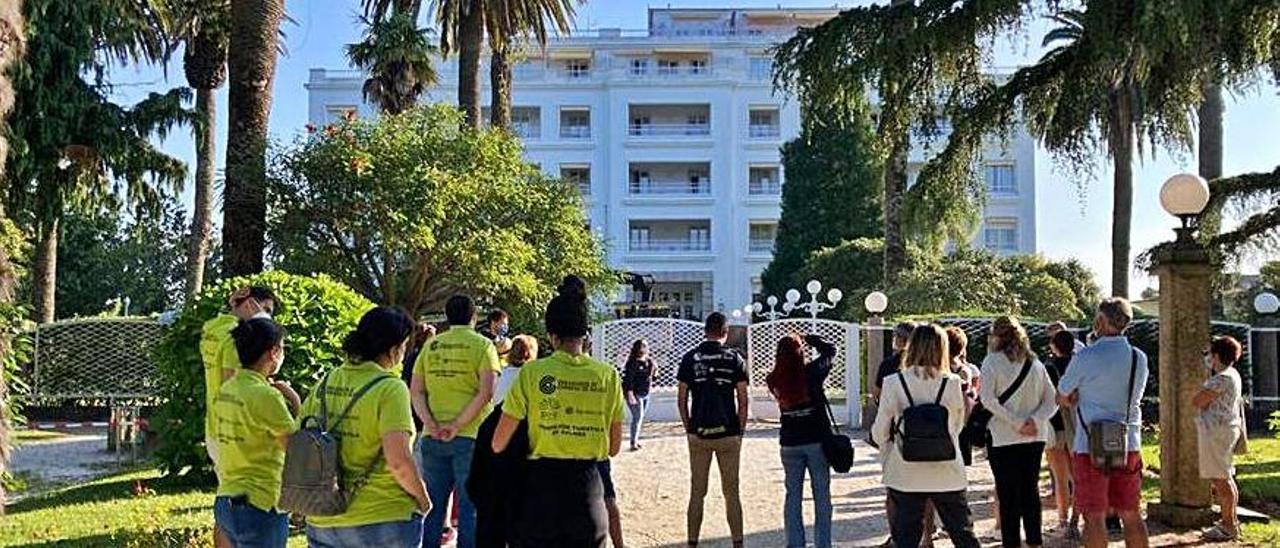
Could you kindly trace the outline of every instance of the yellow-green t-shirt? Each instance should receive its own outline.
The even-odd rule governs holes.
[[[414,368],[414,374],[423,377],[429,406],[434,419],[442,424],[455,420],[480,391],[480,374],[487,371],[497,374],[502,367],[494,344],[472,328],[455,326],[431,340],[420,353]],[[475,439],[480,425],[492,409],[492,404],[487,403],[472,421],[459,430],[457,436]]]
[[[381,439],[384,434],[395,432],[414,433],[409,392],[404,383],[374,362],[357,364],[348,363],[329,373],[324,395],[329,419],[329,427],[340,440],[340,455],[343,477],[346,481],[355,481],[366,473],[377,459],[377,464],[367,478],[366,483],[357,490],[346,512],[336,516],[308,517],[308,524],[323,528],[349,527],[408,520],[417,509],[416,501],[401,488],[388,469],[382,451]],[[392,377],[378,383],[356,402],[351,411],[341,423],[334,423],[355,392],[377,376]],[[318,383],[304,403],[301,417],[319,416]]]
[[[281,477],[285,459],[285,451],[278,439],[296,430],[296,423],[282,394],[270,385],[262,374],[250,369],[241,369],[236,375],[222,385],[216,401],[216,438],[219,448],[218,476],[219,480],[218,496],[248,495],[250,505],[268,511],[276,506],[281,490]]]
[[[620,377],[614,368],[584,355],[576,356],[556,351],[551,356],[523,365],[503,404],[503,413],[517,420],[528,420],[532,459],[546,458],[590,460],[602,461],[609,458],[609,434],[613,424],[621,422],[623,414],[623,402]]]
[[[202,335],[199,346],[204,368],[206,387],[206,412],[205,427],[206,443],[212,443],[216,438],[216,401],[223,382],[223,370],[238,370],[241,366],[231,332],[238,324],[239,320],[235,315],[221,314],[203,324]]]

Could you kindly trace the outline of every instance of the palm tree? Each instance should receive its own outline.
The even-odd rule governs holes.
[[[549,28],[561,33],[569,33],[575,8],[575,0],[489,0],[486,9],[486,26],[491,54],[490,63],[491,97],[491,123],[492,127],[511,128],[512,58],[517,41],[522,38],[531,37],[541,48],[546,46]]]
[[[363,20],[367,27],[362,42],[347,44],[346,53],[351,63],[369,74],[362,88],[365,100],[378,104],[383,113],[397,114],[413,106],[426,88],[436,83],[437,75],[432,65],[432,56],[437,50],[429,41],[430,34],[428,30],[418,28],[416,22],[416,9],[403,12],[394,12],[384,18],[370,19],[367,15]]]
[[[8,70],[10,63],[22,56],[25,46],[25,30],[23,25],[21,0],[0,1],[0,127],[12,107],[14,100],[14,91],[9,79]],[[0,374],[0,476],[5,474],[9,458],[9,433],[11,417],[6,413],[9,405],[7,388],[5,384],[5,375]],[[0,311],[12,305],[16,283],[15,269],[10,262],[9,251],[5,246],[0,246]],[[0,364],[6,363],[10,340],[0,333]],[[8,144],[5,133],[0,132],[0,160],[7,154]],[[6,494],[0,484],[0,516],[4,513]],[[2,202],[0,202],[0,223],[7,223]],[[0,181],[4,179],[5,162],[0,161]]]
[[[284,16],[284,0],[231,0],[228,60],[228,143],[225,166],[223,244],[225,269],[228,275],[235,276],[262,272],[266,221],[266,193],[265,189],[267,134],[278,49],[279,28]]]
[[[174,0],[175,35],[184,44],[183,67],[188,85],[195,90],[196,98],[195,110],[197,117],[195,137],[196,149],[196,167],[191,232],[186,261],[185,293],[188,303],[197,297],[203,286],[205,266],[212,235],[213,200],[215,181],[216,147],[216,122],[217,106],[214,91],[224,84],[227,74],[226,70],[230,11],[229,0]]]
[[[1033,122],[1033,130],[1041,133],[1050,149],[1070,155],[1075,153],[1081,145],[1079,134],[1095,123],[1103,135],[1113,166],[1112,194],[1113,198],[1111,246],[1111,292],[1112,296],[1129,297],[1130,249],[1133,197],[1133,162],[1136,145],[1135,129],[1141,125],[1144,114],[1141,110],[1142,99],[1137,66],[1141,52],[1135,45],[1117,41],[1102,46],[1092,32],[1103,32],[1114,36],[1115,27],[1126,25],[1125,19],[1132,15],[1123,9],[1103,11],[1097,18],[1078,10],[1065,10],[1050,17],[1060,25],[1044,37],[1043,46],[1058,45],[1045,54],[1043,62],[1073,54],[1072,47],[1090,50],[1090,62],[1070,66],[1062,79],[1099,83],[1100,96],[1084,97],[1059,92],[1039,124]],[[1087,27],[1092,22],[1100,22],[1105,28],[1093,31]],[[1059,111],[1069,113],[1063,117]]]

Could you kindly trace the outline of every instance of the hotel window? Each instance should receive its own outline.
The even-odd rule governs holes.
[[[752,222],[749,226],[749,251],[753,253],[768,253],[773,251],[774,243],[777,232],[777,222]]]
[[[983,232],[984,246],[988,250],[1000,252],[1012,252],[1017,251],[1018,247],[1017,219],[987,219]]]
[[[584,139],[590,137],[590,110],[586,107],[562,107],[560,115],[560,137],[566,139]]]
[[[630,228],[630,249],[641,251],[647,250],[650,246],[650,228],[643,226],[634,226]]]
[[[775,165],[753,165],[749,167],[749,195],[775,195],[780,194],[780,188],[781,182],[779,173],[780,171],[779,167]]]
[[[564,62],[565,72],[569,78],[584,78],[590,75],[590,63],[589,59],[571,59]]]
[[[645,58],[639,58],[630,60],[630,74],[633,76],[642,76],[647,75],[649,68],[649,59]]]
[[[688,229],[689,246],[691,250],[710,250],[710,231],[709,227],[702,227],[692,227]]]
[[[658,59],[658,74],[663,75],[673,75],[679,73],[679,61],[666,59]]]
[[[988,190],[991,194],[1000,195],[1010,195],[1017,194],[1017,189],[1013,164],[988,164],[986,167],[986,181]]]
[[[584,195],[590,195],[591,185],[590,168],[589,164],[560,164],[560,177],[568,184],[575,186]]]
[[[749,78],[756,81],[766,81],[771,79],[773,68],[773,59],[766,57],[752,57],[749,61]]]
[[[779,117],[779,111],[777,107],[752,107],[749,111],[749,137],[756,138],[769,138],[780,136]]]
[[[692,74],[704,74],[708,72],[708,63],[706,59],[692,59],[689,63],[689,72]]]

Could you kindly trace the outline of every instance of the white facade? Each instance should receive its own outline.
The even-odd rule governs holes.
[[[778,148],[799,134],[799,105],[773,92],[769,47],[800,27],[818,24],[838,13],[827,9],[650,9],[648,30],[599,29],[551,41],[544,53],[536,48],[514,69],[513,127],[525,140],[527,158],[548,173],[581,182],[593,229],[607,242],[609,263],[617,269],[655,276],[654,300],[667,301],[683,316],[699,317],[710,311],[742,308],[759,290],[759,276],[769,261],[780,208],[780,190],[785,181]],[[1005,148],[993,143],[983,161],[990,189],[984,223],[974,242],[1006,254],[1036,252],[1034,141],[1018,130]],[[308,84],[310,121],[321,125],[353,109],[361,115],[376,115],[376,107],[362,102],[360,90],[364,76],[358,72],[312,69]],[[457,64],[452,60],[439,66],[441,80],[426,101],[456,101]],[[928,152],[923,146],[912,147],[911,166],[917,170]],[[488,67],[482,67],[483,98],[488,99]]]

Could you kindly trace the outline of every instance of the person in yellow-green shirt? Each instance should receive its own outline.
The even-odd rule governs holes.
[[[263,548],[284,547],[288,542],[288,515],[274,510],[280,496],[286,437],[296,430],[295,413],[300,405],[299,396],[288,384],[271,378],[278,373],[284,358],[284,330],[270,319],[256,318],[238,324],[230,333],[241,368],[221,386],[216,401],[216,442],[220,456],[218,467],[219,484],[214,504],[215,525],[220,535],[229,546]]]
[[[256,318],[270,318],[275,308],[276,298],[270,288],[255,286],[240,288],[230,296],[228,304],[230,312],[206,321],[202,327],[202,335],[199,346],[205,374],[206,391],[205,424],[205,446],[215,471],[218,467],[218,444],[213,442],[216,437],[215,401],[223,382],[230,379],[241,366],[231,332],[240,322]]]
[[[459,295],[447,300],[445,310],[450,327],[430,341],[420,352],[411,381],[410,391],[415,412],[423,424],[423,436],[419,445],[423,475],[426,479],[433,509],[426,519],[423,534],[425,539],[439,539],[443,531],[450,492],[455,494],[458,525],[457,548],[474,548],[476,529],[475,508],[465,488],[470,471],[476,437],[480,424],[493,408],[491,402],[501,365],[494,343],[474,328],[476,309],[470,297]]]
[[[491,447],[495,453],[505,452],[520,421],[527,421],[530,443],[529,465],[514,529],[518,547],[527,548],[605,547],[609,533],[604,488],[598,465],[619,453],[622,441],[623,397],[619,375],[613,367],[587,357],[583,347],[590,327],[585,283],[577,276],[568,276],[546,308],[545,324],[555,352],[549,357],[524,365],[503,404],[503,413],[495,432]]]
[[[314,548],[338,548],[374,546],[392,548],[418,548],[422,540],[422,517],[430,511],[431,503],[410,449],[414,428],[411,416],[409,390],[393,371],[397,371],[409,346],[415,323],[402,309],[383,306],[369,311],[361,319],[356,329],[346,337],[343,347],[349,361],[325,375],[323,392],[314,390],[304,403],[301,417],[317,416],[323,397],[326,409],[346,409],[354,394],[374,382],[340,423],[330,425],[340,442],[339,452],[343,479],[358,483],[346,512],[333,516],[313,516],[308,518],[307,535],[309,545]]]

